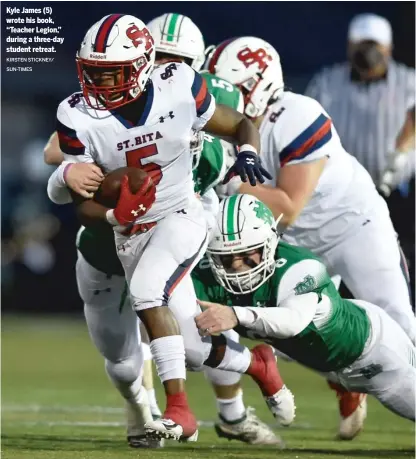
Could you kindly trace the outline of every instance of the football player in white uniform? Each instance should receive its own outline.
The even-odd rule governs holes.
[[[218,435],[230,439],[238,439],[253,444],[281,444],[281,439],[277,437],[271,428],[257,417],[252,409],[245,409],[241,387],[237,396],[235,394],[235,385],[239,382],[240,374],[222,371],[207,367],[205,373],[212,385],[216,395],[216,400],[219,413],[219,422],[214,425]],[[156,58],[155,65],[160,65],[174,61],[187,63],[196,71],[200,70],[205,59],[205,45],[202,33],[190,18],[176,13],[166,13],[150,21],[147,26],[155,41]],[[243,97],[236,87],[223,80],[204,74],[203,76],[207,81],[209,91],[214,95],[217,102],[232,106],[240,112],[244,109]],[[146,338],[142,336],[142,345],[145,357],[144,378],[149,397],[152,413],[157,413],[158,409],[152,382],[152,367],[146,359],[151,359],[151,354],[147,347]],[[201,201],[207,215],[213,215],[209,219],[215,221],[215,217],[219,207],[219,200],[213,188],[201,194]],[[202,139],[200,133],[196,133],[193,151],[200,155]],[[234,162],[232,150],[227,148],[224,160],[226,165]],[[239,340],[239,335],[235,334],[234,339]],[[215,175],[216,171],[209,172]],[[219,175],[218,180],[223,178]]]
[[[210,72],[239,86],[245,96],[245,112],[260,130],[262,149],[262,160],[274,177],[265,185],[249,189],[236,178],[229,183],[228,193],[251,193],[271,208],[275,216],[284,214],[281,224],[286,228],[284,238],[287,242],[308,248],[323,259],[331,275],[339,274],[354,296],[382,307],[403,329],[414,344],[416,339],[416,322],[411,307],[406,272],[403,268],[403,259],[385,201],[379,195],[369,175],[357,161],[344,150],[329,116],[318,102],[308,97],[285,91],[279,55],[271,45],[260,38],[242,37],[224,41],[210,55],[207,65]],[[365,415],[365,402],[359,394],[349,394],[334,386],[338,390],[341,412],[340,437],[352,438],[360,431]]]
[[[265,396],[277,395],[276,385],[270,383],[270,373],[279,374],[270,356],[259,350],[254,355],[241,346],[228,346],[225,336],[202,341],[192,319],[199,311],[189,273],[202,254],[207,242],[207,227],[200,201],[194,196],[189,145],[191,131],[203,128],[214,135],[227,138],[241,146],[234,167],[228,171],[228,177],[238,174],[253,185],[270,175],[261,166],[257,153],[259,146],[258,132],[246,118],[233,110],[215,103],[200,75],[183,63],[170,63],[155,70],[150,78],[154,60],[154,40],[142,21],[132,16],[114,14],[105,17],[91,27],[83,40],[76,60],[82,92],[63,100],[58,109],[57,131],[61,150],[70,161],[96,163],[105,173],[123,166],[139,167],[147,172],[152,181],[147,180],[137,193],[130,192],[127,176],[122,181],[120,197],[115,209],[109,209],[90,199],[73,196],[81,222],[88,227],[106,222],[114,227],[118,255],[125,271],[133,306],[147,330],[158,373],[164,385],[167,396],[167,406],[162,420],[147,423],[147,433],[169,438],[196,440],[197,426],[195,418],[188,406],[185,391],[185,355],[190,366],[200,368],[203,364],[236,371],[242,367],[257,380]],[[64,176],[70,165],[63,163],[56,171]],[[90,122],[80,122],[79,113],[88,114]]]

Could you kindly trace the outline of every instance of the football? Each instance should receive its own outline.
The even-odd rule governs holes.
[[[138,168],[128,167],[122,167],[111,172],[107,175],[94,195],[94,200],[100,204],[110,208],[115,208],[119,199],[122,176],[127,175],[129,179],[129,185],[132,193],[136,193],[142,185],[145,179],[148,175],[146,172]],[[150,182],[151,187],[152,182]]]

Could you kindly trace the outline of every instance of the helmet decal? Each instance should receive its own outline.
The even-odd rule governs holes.
[[[219,212],[217,216],[217,223],[207,250],[207,255],[211,268],[216,279],[227,291],[237,294],[245,294],[253,291],[266,282],[274,273],[276,267],[275,254],[280,237],[276,230],[277,224],[271,211],[266,205],[253,196],[245,194],[229,196],[221,202]],[[243,260],[245,267],[233,267],[234,260],[239,258]],[[256,259],[251,258],[253,255]]]
[[[272,57],[262,48],[256,49],[258,50],[252,51],[248,46],[237,53],[237,58],[242,61],[246,68],[247,68],[253,64],[257,63],[260,70],[264,70],[267,66],[267,61],[272,61]]]
[[[107,17],[103,22],[100,27],[97,33],[96,38],[94,45],[94,51],[100,53],[104,53],[107,45],[107,41],[110,35],[111,31],[117,20],[124,16],[123,14],[112,14]]]

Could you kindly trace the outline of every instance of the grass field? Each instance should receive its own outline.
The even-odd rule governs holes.
[[[284,459],[381,458],[414,458],[414,425],[390,413],[375,400],[370,400],[368,417],[363,433],[352,442],[334,441],[338,419],[335,397],[321,378],[295,364],[280,363],[281,371],[295,395],[297,407],[297,418],[293,427],[277,430],[286,442],[287,448],[281,451],[268,447],[256,447],[217,438],[211,425],[216,418],[215,402],[209,387],[202,374],[188,374],[188,391],[191,404],[202,424],[198,443],[188,445],[170,443],[162,450],[135,450],[127,447],[123,423],[122,400],[107,380],[101,358],[90,342],[83,320],[65,319],[14,318],[6,317],[2,319],[2,459],[108,459],[131,458],[152,459],[199,458],[256,459],[273,458]],[[273,419],[263,402],[256,387],[245,377],[244,384],[246,404],[256,408],[258,414],[264,421],[273,424]],[[159,399],[163,407],[163,396],[159,390]]]

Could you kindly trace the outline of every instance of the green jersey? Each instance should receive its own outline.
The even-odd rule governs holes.
[[[324,372],[336,371],[353,363],[362,353],[370,331],[370,323],[365,311],[349,301],[342,299],[326,271],[325,267],[319,259],[307,250],[280,242],[275,256],[276,268],[272,277],[252,293],[244,295],[234,295],[228,292],[216,281],[205,256],[191,274],[198,299],[232,306],[275,307],[291,295],[300,295],[311,292],[317,293],[320,299],[324,294],[330,302],[319,302],[313,320],[297,335],[288,339],[271,338],[254,333],[246,327],[238,326],[235,330],[243,336],[253,339],[259,339],[265,341],[297,361],[313,369]]]
[[[109,225],[108,227],[96,228],[81,228],[78,234],[77,241],[77,247],[87,262],[96,269],[109,275],[113,275],[124,276],[124,270],[118,257],[116,249],[113,229]]]
[[[205,80],[207,84],[208,90],[214,97],[217,104],[221,104],[226,105],[242,113],[244,109],[244,101],[243,96],[240,90],[234,85],[229,82],[209,73],[208,71],[203,71],[199,73]]]

